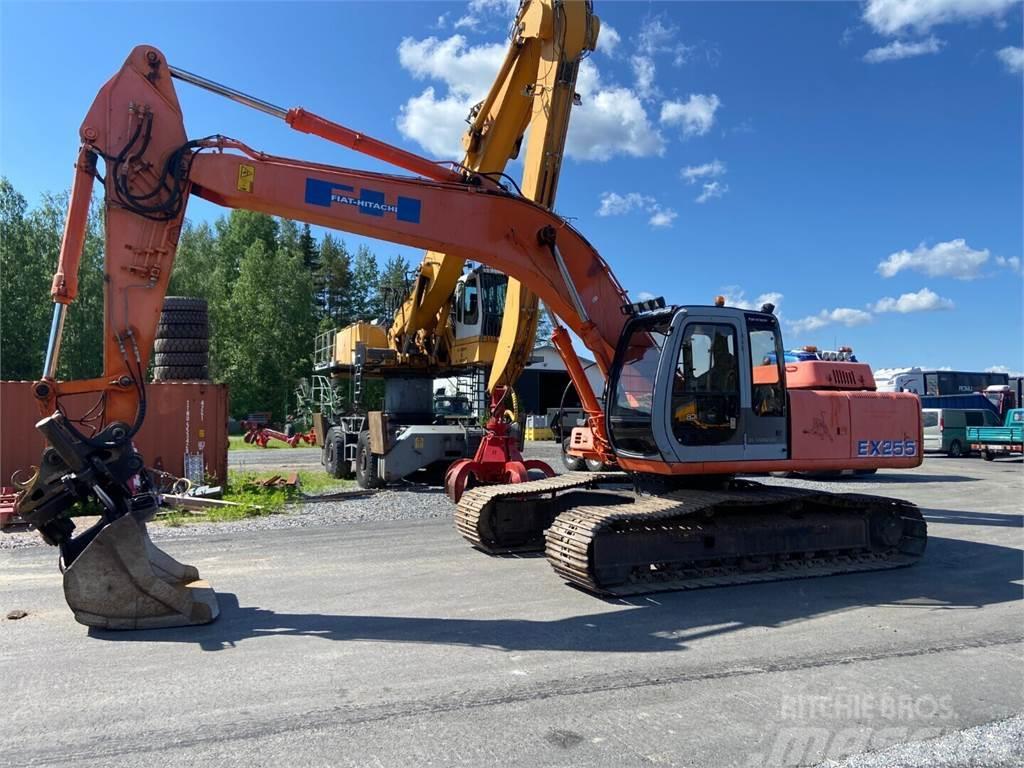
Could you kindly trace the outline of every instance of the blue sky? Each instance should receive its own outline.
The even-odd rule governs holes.
[[[776,299],[788,344],[849,344],[876,368],[909,365],[1024,369],[1022,341],[1022,72],[1022,4],[1005,0],[871,0],[859,3],[598,3],[594,6],[604,25],[597,52],[584,63],[578,86],[584,105],[575,110],[556,208],[591,240],[634,296],[650,293],[677,303],[707,303],[721,292],[734,303]],[[80,122],[97,90],[138,42],[157,45],[172,63],[286,107],[299,105],[429,157],[457,159],[462,117],[488,86],[503,54],[511,12],[507,0],[399,3],[96,4],[18,3],[3,1],[0,13],[0,170],[31,202],[70,183]],[[275,154],[372,169],[384,166],[314,138],[294,133],[281,122],[180,83],[178,88],[190,136],[221,132]],[[200,199],[191,201],[190,219],[212,219],[222,211]],[[373,242],[380,258],[402,251],[415,264],[418,252]]]

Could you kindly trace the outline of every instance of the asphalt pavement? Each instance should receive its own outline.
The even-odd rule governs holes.
[[[929,523],[929,548],[921,564],[901,570],[604,601],[562,584],[543,558],[491,558],[470,549],[454,532],[450,519],[396,520],[226,534],[205,531],[162,542],[175,557],[197,565],[221,595],[222,617],[206,627],[123,633],[88,630],[74,622],[62,599],[54,551],[46,546],[0,551],[0,612],[24,610],[24,619],[0,621],[0,677],[5,707],[0,742],[2,765],[189,766],[339,765],[706,766],[808,765],[843,759],[845,765],[1019,765],[1024,706],[1021,463],[933,458],[913,472],[891,472],[833,487],[898,496],[920,503]]]

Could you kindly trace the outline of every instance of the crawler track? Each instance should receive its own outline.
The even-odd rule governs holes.
[[[464,493],[458,504],[454,515],[456,527],[461,535],[475,547],[489,554],[501,554],[521,552],[541,552],[544,548],[544,531],[569,500],[564,492],[585,489],[592,489],[602,485],[631,486],[628,477],[622,472],[572,472],[521,484],[480,486]],[[607,494],[601,494],[591,499],[595,503],[599,500],[610,500]],[[633,496],[623,497],[621,503],[630,503]],[[584,502],[574,496],[574,501]]]
[[[727,490],[680,490],[658,496],[633,494],[623,473],[576,473],[510,486],[487,486],[465,493],[454,515],[459,532],[476,547],[491,554],[545,551],[549,563],[567,582],[599,595],[624,595],[800,578],[903,567],[919,560],[926,546],[926,524],[916,506],[905,501],[861,494],[834,494],[737,480]]]
[[[729,491],[678,491],[662,497],[643,497],[627,509],[614,509],[599,505],[572,509],[559,515],[545,534],[547,558],[557,573],[569,582],[597,594],[624,595],[810,577],[900,567],[915,563],[925,551],[927,526],[915,505],[899,500],[856,494],[835,494],[741,482]]]

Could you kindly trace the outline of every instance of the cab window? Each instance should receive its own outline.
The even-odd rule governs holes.
[[[479,320],[479,292],[476,278],[466,281],[463,297],[463,303],[462,322],[467,325],[475,325]]]
[[[727,441],[736,431],[739,414],[739,370],[735,329],[731,325],[694,323],[686,326],[673,382],[672,399],[672,429],[677,440],[686,445],[703,445]]]
[[[786,401],[782,368],[784,364],[784,355],[780,353],[780,340],[776,323],[769,318],[755,315],[747,315],[750,360],[752,373],[751,398],[751,407],[754,415],[764,417],[784,417]]]
[[[642,455],[659,454],[653,433],[652,422],[655,382],[662,351],[669,331],[669,319],[648,323],[636,323],[629,336],[627,343],[619,350],[613,370],[614,388],[608,411],[610,436],[616,449]]]
[[[453,301],[453,315],[456,323],[462,323],[463,321],[464,298],[465,286],[463,283],[459,283],[456,288],[456,289]]]

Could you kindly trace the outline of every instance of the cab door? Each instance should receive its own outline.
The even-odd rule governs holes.
[[[732,309],[695,309],[677,314],[672,334],[676,344],[674,366],[661,381],[665,392],[667,438],[679,462],[691,462],[781,460],[788,457],[787,410],[784,374],[784,357],[777,323],[772,315]]]
[[[745,457],[748,461],[789,459],[789,405],[785,382],[785,363],[782,339],[776,318],[770,314],[746,312],[744,318],[749,366],[747,370],[749,377],[744,385],[749,393],[749,399],[744,407],[743,420],[745,427]]]
[[[727,312],[702,313],[697,309],[676,314],[672,336],[674,340],[674,355],[665,361],[668,369],[662,382],[665,392],[667,434],[678,462],[739,461],[744,458],[743,389],[742,363],[744,347],[741,323],[735,313]]]

